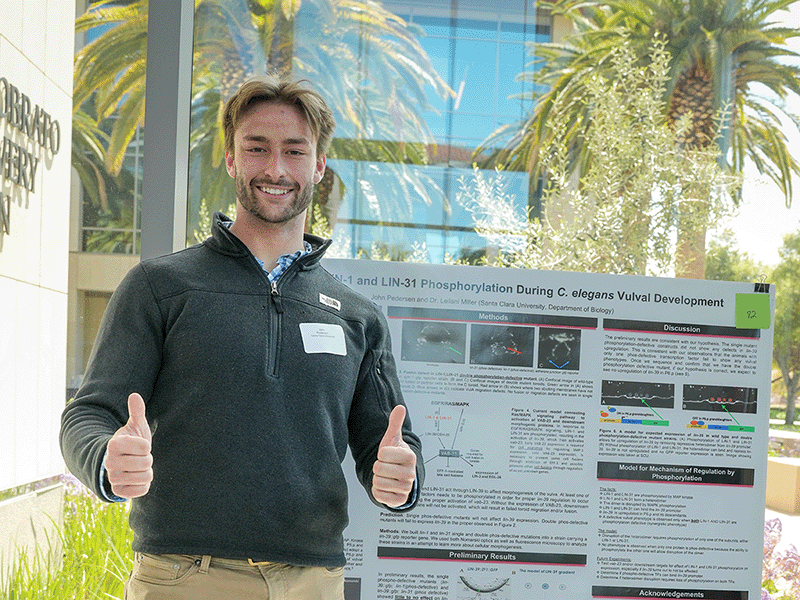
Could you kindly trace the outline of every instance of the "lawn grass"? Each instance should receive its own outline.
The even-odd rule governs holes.
[[[132,534],[128,526],[129,503],[111,504],[99,501],[81,486],[72,481],[66,486],[64,524],[58,542],[40,550],[38,554],[31,558],[24,554],[20,555],[12,570],[8,573],[0,590],[0,600],[120,600],[123,595],[123,587],[132,567]],[[60,561],[53,557],[52,548],[60,548],[64,555]]]
[[[795,418],[793,425],[785,425],[786,412],[784,407],[774,406],[770,408],[770,429],[774,429],[788,431],[792,431],[800,433],[800,418]],[[781,423],[774,423],[774,421],[778,421]]]

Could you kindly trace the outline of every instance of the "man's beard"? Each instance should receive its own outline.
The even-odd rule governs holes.
[[[310,182],[306,185],[295,190],[293,197],[289,204],[281,206],[262,201],[256,196],[256,192],[246,183],[241,175],[237,174],[235,178],[235,183],[237,198],[242,208],[255,217],[266,223],[278,224],[288,222],[306,210],[313,198],[314,184]],[[291,187],[291,183],[284,180],[279,180],[273,184],[261,182],[257,185],[267,187],[273,185],[280,187]]]

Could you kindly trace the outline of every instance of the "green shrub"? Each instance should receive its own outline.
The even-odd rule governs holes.
[[[62,556],[60,562],[53,557],[53,549],[60,546],[50,542],[32,558],[22,552],[5,579],[0,594],[0,600],[100,600],[122,599],[124,585],[132,566],[132,534],[128,526],[129,503],[109,504],[98,500],[73,478],[68,476],[63,479],[66,485],[64,523],[59,539]]]

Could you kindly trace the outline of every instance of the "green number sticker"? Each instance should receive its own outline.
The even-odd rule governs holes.
[[[770,298],[769,294],[755,293],[736,293],[736,328],[749,329],[768,329],[770,326]]]

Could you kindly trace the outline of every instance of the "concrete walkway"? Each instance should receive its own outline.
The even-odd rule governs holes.
[[[780,518],[782,526],[782,535],[778,550],[785,549],[789,544],[793,544],[800,552],[800,515],[783,513],[767,508],[765,511],[765,521],[775,518]],[[770,429],[769,433],[770,437],[791,441],[800,440],[800,433],[791,431],[786,431],[774,429]],[[783,422],[771,420],[769,424],[778,424]]]

